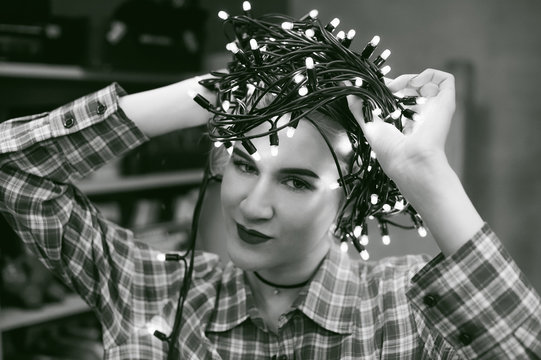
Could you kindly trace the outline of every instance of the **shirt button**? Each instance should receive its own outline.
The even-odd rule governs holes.
[[[104,114],[104,113],[107,108],[107,107],[99,102],[97,104],[97,114],[100,115]]]
[[[458,338],[461,343],[466,346],[470,344],[473,340],[473,336],[468,333],[461,333]]]
[[[65,117],[63,121],[63,124],[65,128],[70,128],[74,125],[75,121],[74,117],[71,115],[69,115]]]
[[[427,294],[423,299],[424,304],[428,307],[432,307],[436,305],[437,304],[439,299],[438,295],[434,294]]]

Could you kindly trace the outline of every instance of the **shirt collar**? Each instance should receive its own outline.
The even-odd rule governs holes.
[[[359,276],[355,266],[350,261],[347,254],[343,254],[337,246],[333,245],[307,288],[301,291],[293,306],[303,312],[306,316],[325,329],[340,334],[351,334],[358,314],[359,284]],[[230,263],[226,268],[217,295],[216,310],[212,315],[207,326],[207,331],[218,332],[228,331],[243,322],[249,317],[253,317],[257,312],[249,302],[253,302],[250,291],[247,287],[243,272]]]

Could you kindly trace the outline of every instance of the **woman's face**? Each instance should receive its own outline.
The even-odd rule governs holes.
[[[327,146],[320,134],[311,124],[305,121],[300,121],[294,136],[290,138],[285,136],[286,130],[279,132],[279,151],[277,156],[272,155],[268,137],[251,139],[262,158],[258,161],[254,160],[239,143],[235,148],[233,154],[224,171],[221,194],[227,238],[227,249],[230,257],[237,266],[246,270],[269,270],[283,268],[293,269],[297,266],[302,266],[302,261],[311,256],[321,256],[321,249],[328,249],[329,229],[336,216],[339,204],[343,196],[341,189],[331,189],[331,185],[339,178],[335,163]],[[264,124],[253,131],[268,130],[268,125]]]

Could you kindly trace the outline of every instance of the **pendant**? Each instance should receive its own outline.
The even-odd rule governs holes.
[[[276,288],[274,290],[274,295],[279,295],[280,294],[280,290]]]

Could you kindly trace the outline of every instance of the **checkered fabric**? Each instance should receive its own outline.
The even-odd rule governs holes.
[[[181,264],[157,261],[157,251],[137,241],[131,232],[108,222],[72,183],[145,141],[147,137],[119,110],[118,99],[124,92],[115,84],[48,113],[9,120],[0,124],[0,210],[30,250],[77,292],[94,310],[102,324],[106,359],[163,359],[170,350],[180,359],[456,359],[524,359],[541,357],[541,310],[540,299],[487,225],[452,256],[445,258],[441,254],[429,262],[422,256],[395,257],[373,262],[355,262],[335,248],[331,249],[310,283],[303,289],[289,311],[281,316],[279,330],[275,334],[264,324],[242,270],[231,264],[222,267],[216,255],[198,252],[196,256],[193,282],[184,309],[180,336],[172,349],[151,334],[153,328],[169,334],[174,319],[179,291],[185,270]]]

